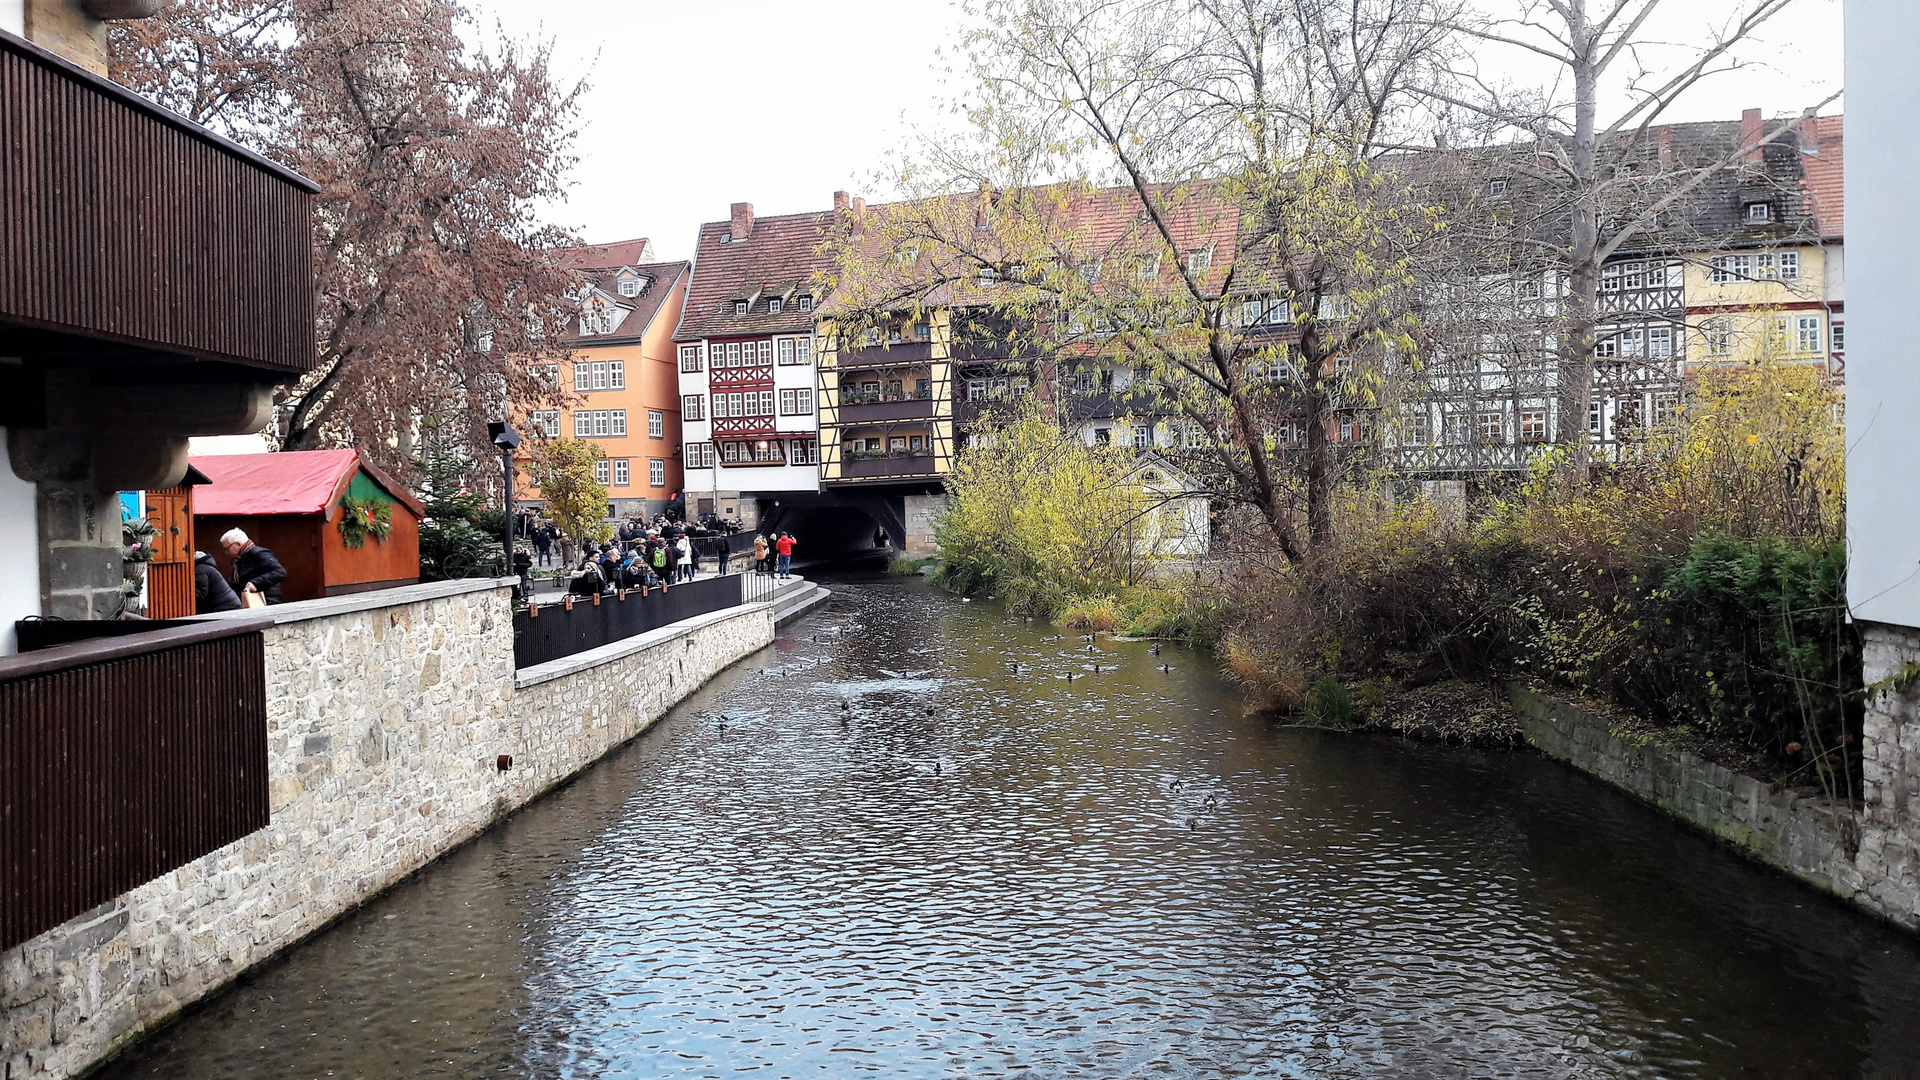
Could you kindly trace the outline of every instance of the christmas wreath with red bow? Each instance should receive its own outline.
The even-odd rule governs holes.
[[[350,548],[362,548],[370,535],[378,543],[383,543],[391,531],[392,525],[391,503],[381,499],[358,499],[351,497],[342,497],[340,505],[341,511],[338,526],[344,545]]]

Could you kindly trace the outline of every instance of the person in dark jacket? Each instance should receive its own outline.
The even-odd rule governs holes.
[[[268,604],[282,603],[281,584],[287,576],[287,571],[271,550],[253,543],[243,530],[236,528],[230,530],[221,537],[221,544],[233,562],[235,593],[243,593],[250,588],[262,594]]]
[[[234,591],[219,571],[215,560],[204,552],[196,551],[194,562],[196,601],[196,613],[201,614],[239,609],[243,606]]]

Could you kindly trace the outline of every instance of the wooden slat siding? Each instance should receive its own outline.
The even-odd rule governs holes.
[[[218,623],[46,650],[0,660],[0,949],[10,948],[268,824],[267,737],[263,636],[258,623]]]
[[[182,563],[153,563],[148,565],[148,619],[175,619],[194,615],[197,600],[194,576],[194,564],[190,561]]]
[[[13,36],[0,32],[0,322],[296,375],[313,369],[312,184]]]

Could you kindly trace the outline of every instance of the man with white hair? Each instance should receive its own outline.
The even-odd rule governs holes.
[[[250,591],[262,594],[268,604],[282,603],[281,582],[287,577],[287,571],[271,550],[253,543],[243,530],[234,527],[221,536],[220,543],[232,562],[235,591],[243,594]]]

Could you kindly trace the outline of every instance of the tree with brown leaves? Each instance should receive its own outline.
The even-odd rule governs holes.
[[[528,361],[550,358],[574,313],[572,275],[548,255],[574,239],[537,221],[536,205],[565,191],[582,85],[560,85],[549,69],[550,47],[497,39],[488,49],[468,46],[458,32],[472,19],[460,0],[178,0],[153,20],[115,24],[111,45],[113,76],[143,94],[291,166],[321,185],[315,205],[318,368],[281,394],[283,447],[362,446],[391,468],[407,466],[423,416],[440,415],[462,431],[473,460],[489,464],[483,425],[516,409],[547,404],[558,391],[529,376]]]

